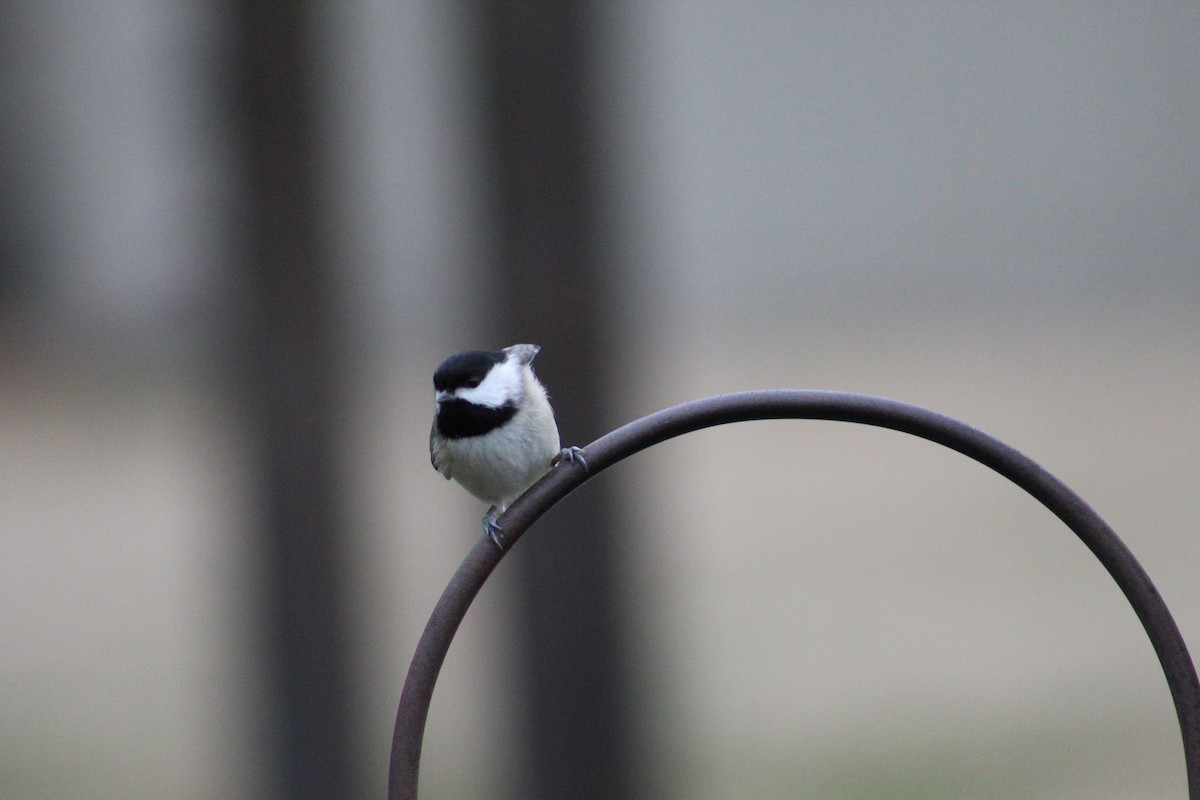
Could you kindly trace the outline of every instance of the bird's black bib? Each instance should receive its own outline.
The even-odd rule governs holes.
[[[496,408],[481,406],[457,399],[441,402],[436,422],[438,433],[450,440],[484,435],[499,427],[510,420],[517,412],[516,406],[510,403]]]

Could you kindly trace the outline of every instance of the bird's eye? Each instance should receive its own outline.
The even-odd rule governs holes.
[[[481,384],[482,380],[480,377],[473,377],[468,379],[465,383],[466,387],[471,389],[476,388]]]

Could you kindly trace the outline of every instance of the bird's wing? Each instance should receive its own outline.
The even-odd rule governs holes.
[[[436,418],[430,432],[430,452],[431,462],[434,468],[448,480],[452,477],[445,456],[444,446],[440,445],[440,441],[436,436]]]

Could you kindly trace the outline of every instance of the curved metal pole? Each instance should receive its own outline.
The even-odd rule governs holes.
[[[554,468],[511,506],[501,518],[507,549],[546,511],[589,478],[629,456],[661,442],[703,428],[743,421],[773,419],[811,419],[850,422],[897,430],[941,444],[982,463],[1018,485],[1060,518],[1093,552],[1120,587],[1145,628],[1164,671],[1181,728],[1190,800],[1200,800],[1200,682],[1180,633],[1170,613],[1145,571],[1109,526],[1083,500],[1058,479],[1018,451],[991,436],[954,419],[920,407],[886,399],[850,393],[789,390],[772,390],[727,394],[690,402],[650,414],[603,436],[585,448],[588,472],[578,465]],[[392,747],[388,800],[415,800],[422,740],[434,684],[452,639],[474,597],[504,554],[484,538],[470,551],[439,600],[419,642],[400,699]]]

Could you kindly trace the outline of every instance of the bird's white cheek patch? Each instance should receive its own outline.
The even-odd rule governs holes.
[[[459,389],[456,393],[459,398],[471,403],[492,408],[498,408],[519,397],[521,379],[520,366],[506,362],[492,369],[478,387]]]

